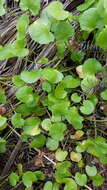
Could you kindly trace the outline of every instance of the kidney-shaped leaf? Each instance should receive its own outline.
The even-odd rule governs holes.
[[[30,117],[32,118],[28,118],[25,120],[25,124],[23,128],[24,132],[24,134],[34,136],[40,134],[40,128],[39,127],[40,123],[40,119],[37,117]]]
[[[28,171],[24,173],[22,179],[23,182],[26,187],[31,187],[33,182],[36,182],[37,181],[37,177],[36,176],[33,172],[29,171]]]
[[[81,14],[79,20],[81,28],[81,29],[86,31],[89,32],[90,32],[97,28],[97,26],[99,22],[99,20],[102,20],[98,18],[100,17],[99,16],[96,8],[91,8],[87,10],[85,11],[84,11],[82,15]]]
[[[61,81],[63,77],[63,74],[55,69],[53,68],[45,68],[42,72],[42,76],[51,83],[57,83]]]
[[[40,78],[41,74],[41,70],[35,70],[33,71],[23,71],[21,74],[21,78],[24,82],[29,83],[34,83],[35,82]]]
[[[57,20],[64,20],[68,18],[69,14],[69,12],[68,12],[64,10],[63,11],[63,6],[61,2],[57,1],[53,1],[55,2],[50,3],[48,7],[46,8],[47,14],[51,17],[52,17]]]
[[[98,60],[94,58],[91,58],[87,59],[84,63],[82,69],[84,74],[85,73],[86,74],[91,74],[89,75],[93,74],[97,74],[96,73],[101,71],[102,70],[102,66]]]
[[[82,173],[77,172],[75,176],[76,183],[81,186],[82,186],[86,185],[87,181],[87,176],[84,174],[80,174]]]
[[[94,166],[89,166],[87,165],[85,169],[86,169],[86,174],[87,172],[88,176],[95,176],[97,173],[97,168]]]
[[[25,11],[28,10],[32,13],[32,15],[36,16],[39,12],[40,8],[40,0],[21,0],[20,3],[20,8]]]
[[[43,20],[39,19],[38,20],[34,22],[34,23],[30,25],[29,29],[29,33],[32,39],[37,42],[41,44],[47,44],[54,41],[54,36],[50,31],[50,29],[46,23],[45,25],[45,20],[43,23]]]
[[[83,106],[80,107],[80,111],[84,114],[88,114],[86,115],[93,113],[95,107],[93,103],[89,100],[85,100],[83,103]]]

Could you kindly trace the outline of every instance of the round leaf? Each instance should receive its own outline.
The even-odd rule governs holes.
[[[66,22],[62,22],[58,24],[54,31],[54,34],[57,41],[65,41],[66,42],[70,37],[74,36],[74,29],[71,24],[70,24]],[[66,30],[62,30],[65,28],[66,28]]]
[[[21,78],[24,82],[29,83],[34,83],[35,82],[40,78],[41,74],[41,70],[35,70],[33,71],[23,71],[21,74]]]
[[[47,93],[51,92],[51,88],[52,88],[50,83],[46,81],[42,83],[42,89],[47,92],[49,92]]]
[[[83,106],[80,107],[80,111],[84,114],[88,115],[92,113],[93,113],[94,109],[95,109],[94,105],[91,101],[87,100],[86,99],[83,103]]]
[[[47,131],[49,131],[52,124],[50,119],[44,119],[41,124],[43,129]]]
[[[61,122],[57,122],[57,123],[52,124],[49,131],[50,136],[57,141],[59,141],[63,139],[64,135],[63,134],[66,129],[66,125],[65,124]]]
[[[12,125],[15,127],[20,127],[24,126],[24,121],[21,117],[21,114],[19,113],[15,113],[12,117],[11,122],[12,120]]]
[[[98,187],[102,185],[104,181],[104,178],[99,174],[95,175],[97,176],[92,177],[93,186]]]
[[[29,118],[25,120],[25,124],[23,128],[24,132],[24,134],[34,136],[40,134],[41,131],[39,127],[40,123],[40,119],[37,117],[33,117]]]
[[[57,149],[57,150],[55,154],[56,160],[60,161],[64,161],[67,156],[68,152],[66,151],[60,150],[62,149]]]
[[[55,140],[51,138],[47,138],[46,146],[49,150],[53,151],[57,149],[59,145],[58,141]]]
[[[82,173],[77,172],[75,176],[75,180],[78,185],[82,186],[86,185],[87,181],[87,176],[84,174],[80,174]]]
[[[35,16],[39,13],[40,7],[40,0],[34,0],[36,1],[30,0],[31,1],[21,0],[20,3],[20,8],[24,11],[28,10],[33,14],[31,15]]]
[[[16,75],[17,76],[13,76],[12,79],[13,84],[15,84],[15,86],[20,87],[25,85],[24,81],[21,80],[20,76]]]
[[[51,83],[56,83],[60,82],[63,78],[63,74],[55,69],[53,68],[45,68],[42,73],[42,75],[45,79]]]
[[[73,93],[71,96],[71,100],[75,103],[79,103],[81,100],[81,96],[78,95],[78,93]]]
[[[32,39],[37,42],[41,44],[49,44],[49,43],[54,41],[54,35],[50,32],[50,28],[45,24],[45,20],[43,23],[43,20],[38,19],[38,20],[34,22],[34,23],[30,25],[29,29],[29,33]]]
[[[19,176],[15,173],[14,172],[10,174],[8,178],[9,180],[9,184],[14,187],[15,185],[16,187],[16,185],[19,180]]]
[[[55,2],[50,3],[48,7],[46,9],[47,14],[51,17],[52,17],[57,20],[63,20],[67,19],[68,15],[69,17],[69,12],[68,12],[64,10],[63,11],[63,7],[62,3],[58,1],[53,1]]]
[[[90,58],[86,60],[83,65],[82,69],[85,74],[92,74],[90,75],[95,74],[96,74],[96,73],[101,71],[102,69],[102,67],[99,61],[98,61],[94,58]]]
[[[75,181],[75,180],[69,178],[65,178],[67,179],[64,179],[64,183],[66,184],[64,188],[64,190],[77,190],[77,185]]]
[[[24,173],[22,178],[23,184],[27,187],[31,187],[33,182],[36,182],[37,180],[37,179],[36,175],[32,172],[29,171]]]
[[[82,155],[80,153],[72,152],[70,154],[70,159],[75,162],[79,162],[82,158]]]
[[[99,16],[99,15],[96,8],[91,8],[83,12],[82,16],[81,14],[79,20],[81,29],[85,31],[90,32],[97,28],[98,28],[99,23],[101,19]]]
[[[20,88],[19,88],[16,93],[16,98],[22,102],[25,103],[29,103],[33,101],[33,95],[32,94],[33,88],[29,86],[24,86]]]
[[[31,147],[34,148],[39,148],[44,146],[46,142],[46,138],[45,135],[41,134],[40,134],[36,136],[35,136],[33,140],[30,144]]]
[[[44,186],[43,190],[52,190],[53,188],[52,189],[53,186],[51,181],[47,181]]]
[[[86,169],[86,174],[87,172],[88,176],[95,176],[97,174],[97,170],[95,166],[91,166],[93,167],[87,165],[85,169]]]
[[[101,94],[101,98],[102,96],[103,100],[107,100],[107,90],[103,91]]]

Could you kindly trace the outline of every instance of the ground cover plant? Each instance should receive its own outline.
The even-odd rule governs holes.
[[[56,49],[55,56],[52,60],[43,56],[36,61],[32,61],[33,65],[38,65],[37,69],[30,69],[22,70],[16,75],[11,74],[11,77],[0,77],[0,160],[6,158],[7,162],[1,167],[0,182],[0,188],[5,189],[34,190],[38,189],[49,190],[87,190],[85,189],[93,190],[102,189],[106,190],[106,183],[107,145],[106,139],[107,135],[106,129],[107,125],[107,69],[106,60],[102,61],[95,57],[89,56],[85,51],[80,49],[80,44],[87,40],[91,41],[103,52],[105,57],[107,57],[107,6],[105,0],[86,0],[76,8],[79,14],[75,15],[64,9],[63,4],[59,1],[53,1],[48,4],[41,10],[41,2],[38,0],[34,1],[30,0],[21,0],[16,2],[22,12],[18,17],[16,25],[17,32],[14,41],[0,46],[0,61],[11,60],[15,58],[21,58],[24,60],[30,53],[30,49],[28,43],[28,36],[33,41],[40,45],[54,44]],[[4,16],[8,11],[6,7],[6,0],[0,1],[0,16]],[[8,92],[9,88],[14,96],[10,97]],[[64,60],[64,64],[58,64],[59,60]],[[77,30],[75,26],[79,26]],[[49,65],[53,62],[53,66]],[[10,155],[8,159],[6,157]]]

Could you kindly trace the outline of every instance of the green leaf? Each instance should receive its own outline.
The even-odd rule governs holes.
[[[1,46],[0,47],[0,60],[4,60],[12,57],[13,55],[14,57],[14,53],[12,51],[12,44],[8,44],[8,45],[3,46],[5,47]]]
[[[14,76],[12,78],[13,85],[14,83],[16,87],[20,87],[25,85],[25,82],[20,79],[22,78],[18,75]]]
[[[82,68],[84,73],[87,75],[87,74],[92,75],[97,73],[101,71],[102,70],[102,66],[98,60],[94,58],[91,58],[87,59],[84,63]]]
[[[96,174],[98,175],[92,177],[93,186],[98,187],[102,185],[104,181],[104,179],[100,174]]]
[[[19,113],[24,117],[25,117],[31,114],[32,112],[32,108],[30,108],[25,104],[21,104],[16,107],[16,112]]]
[[[49,150],[53,151],[57,149],[59,145],[59,142],[51,138],[47,138],[46,146]]]
[[[33,83],[39,80],[39,79],[41,75],[41,70],[34,70],[32,71],[23,71],[21,74],[21,78],[24,82],[29,83]]]
[[[101,18],[98,13],[97,10],[97,8],[91,8],[89,9],[85,11],[84,11],[82,15],[80,15],[79,20],[80,25],[81,29],[85,31],[90,32],[96,29],[97,28],[99,28],[100,23],[101,25],[100,21],[101,23]]]
[[[66,45],[65,42],[59,41],[56,42],[57,53],[57,57],[61,59],[64,58],[65,53],[64,55],[64,53],[66,49]]]
[[[33,100],[33,93],[32,95],[33,88],[29,86],[24,86],[20,88],[19,88],[16,93],[16,98],[20,101],[24,103],[31,103]]]
[[[94,0],[90,0],[86,1],[85,3],[83,3],[77,7],[77,10],[80,11],[84,11],[90,7],[92,5],[94,5],[92,4],[96,1]]]
[[[5,6],[6,0],[0,0],[0,16],[2,16],[6,13],[5,8]]]
[[[89,95],[93,94],[94,90],[94,89],[96,86],[96,84],[97,86],[99,82],[97,78],[93,75],[86,75],[88,76],[84,78],[81,82],[81,87],[84,92],[88,95]]]
[[[79,115],[77,108],[74,106],[75,107],[71,107],[68,112],[66,116],[67,121],[71,124],[72,124],[72,126],[76,129],[81,129],[83,126],[82,121],[83,123],[84,118],[83,117]]]
[[[71,60],[73,60],[75,62],[79,62],[79,63],[84,59],[85,53],[81,51],[73,51],[71,54]]]
[[[53,68],[45,68],[42,73],[42,75],[45,79],[51,83],[56,83],[60,82],[63,78],[63,74],[55,69]]]
[[[2,153],[6,152],[6,143],[7,143],[5,139],[0,137],[0,153]]]
[[[83,186],[87,184],[87,176],[84,174],[80,174],[82,173],[77,172],[75,176],[75,180],[76,182],[79,186]]]
[[[40,134],[34,137],[32,142],[30,143],[30,147],[35,148],[39,148],[44,146],[46,142],[46,137],[44,136],[46,135]]]
[[[64,90],[64,86],[63,83],[60,83],[56,86],[55,93],[56,98],[62,99],[66,97],[67,96],[67,92]]]
[[[50,83],[46,81],[42,83],[42,89],[47,92],[49,92],[47,93],[51,92],[52,87]]]
[[[64,179],[64,183],[66,184],[64,188],[64,190],[77,190],[77,185],[75,181],[75,180],[69,178],[65,178],[67,179]]]
[[[17,36],[17,40],[23,40],[24,39],[26,35],[26,31],[29,24],[29,16],[26,14],[24,14],[20,16],[17,25],[16,23],[16,28],[18,31]]]
[[[57,148],[57,151],[55,153],[56,160],[60,161],[64,161],[68,154],[68,152],[66,151],[64,151],[59,148],[58,150]]]
[[[66,22],[62,21],[64,22],[60,22],[56,27],[54,31],[54,34],[57,41],[59,41],[66,42],[70,37],[74,36],[75,32],[73,27],[70,23]],[[66,30],[62,30],[65,28],[66,28]]]
[[[97,168],[94,166],[88,166],[88,165],[85,167],[87,175],[90,176],[95,176],[97,173]]]
[[[9,175],[8,180],[9,178],[9,184],[14,187],[15,186],[16,186],[19,180],[19,176],[15,173],[13,172]]]
[[[107,90],[106,90],[102,92],[101,93],[101,97],[104,99],[102,100],[107,100]]]
[[[31,187],[33,182],[36,182],[37,181],[37,177],[36,176],[33,172],[29,171],[28,171],[24,173],[22,177],[23,184],[27,187]]]
[[[70,165],[71,167],[71,162],[67,161],[63,161],[65,162],[58,163],[56,166],[55,178],[57,182],[63,184],[61,183],[65,183],[66,178],[71,176],[71,174],[68,169],[69,169]]]
[[[88,96],[88,98],[94,105],[95,106],[96,106],[98,102],[98,98],[94,95],[92,94]]]
[[[50,119],[44,119],[41,124],[43,129],[47,131],[49,131],[52,124]]]
[[[6,104],[7,100],[5,93],[3,90],[0,90],[0,103],[5,104]]]
[[[49,61],[49,59],[45,57],[40,58],[37,62],[39,64],[47,64]]]
[[[50,136],[57,141],[61,141],[63,139],[64,135],[63,134],[66,129],[66,125],[65,124],[61,122],[57,122],[57,123],[52,124],[49,131]]]
[[[79,153],[73,152],[73,150],[70,154],[70,159],[75,162],[78,162],[82,159],[82,155]]]
[[[24,128],[23,126],[24,134],[28,135],[33,136],[40,134],[41,131],[39,127],[41,121],[40,120],[38,117],[30,117],[32,118],[27,118],[25,121]]]
[[[53,185],[51,181],[47,181],[44,186],[43,190],[52,190],[53,188],[52,189]]]
[[[24,126],[24,118],[23,120],[20,113],[15,113],[12,117],[11,119],[12,123],[12,125],[15,127],[19,127],[17,128]]]
[[[27,0],[21,0],[20,3],[20,8],[24,11],[30,10],[29,11],[31,12],[33,16],[35,16],[39,13],[40,7],[40,0],[34,0],[36,1],[31,0],[25,1]]]
[[[68,12],[64,10],[63,9],[63,4],[61,2],[57,1],[50,3],[46,9],[46,11],[49,17],[51,17],[57,20],[64,20],[68,18],[69,16],[69,12]]]
[[[65,77],[63,81],[65,88],[72,88],[70,89],[74,88],[78,88],[76,87],[80,86],[80,79],[76,78],[74,78],[70,75],[69,75]]]
[[[95,108],[94,104],[89,100],[85,100],[84,102],[83,100],[83,106],[80,107],[80,110],[82,113],[87,115],[92,114]]]
[[[19,35],[21,34],[19,33],[18,32],[17,39],[11,44],[10,51],[11,55],[10,53],[9,58],[14,57],[24,57],[28,55],[29,54],[29,50],[26,48],[25,48],[27,44],[27,43],[25,39],[22,39],[25,37],[21,36],[22,37],[18,36]]]
[[[7,118],[0,115],[0,131],[1,131],[6,128],[7,124]]]
[[[71,96],[71,100],[75,103],[79,103],[81,100],[81,96],[78,95],[78,93],[73,93]]]
[[[59,188],[59,184],[55,183],[53,185],[53,190],[59,190],[60,186]]]
[[[34,23],[30,25],[29,29],[29,33],[32,39],[37,42],[41,44],[49,44],[49,43],[54,41],[54,36],[50,31],[50,29],[45,22],[45,20],[39,19],[38,20],[34,22]]]
[[[107,50],[107,28],[103,28],[101,32],[97,35],[96,40],[96,44],[101,48],[105,50]]]
[[[43,172],[41,171],[35,171],[34,173],[36,176],[38,181],[39,180],[44,180],[45,178],[45,176]]]

